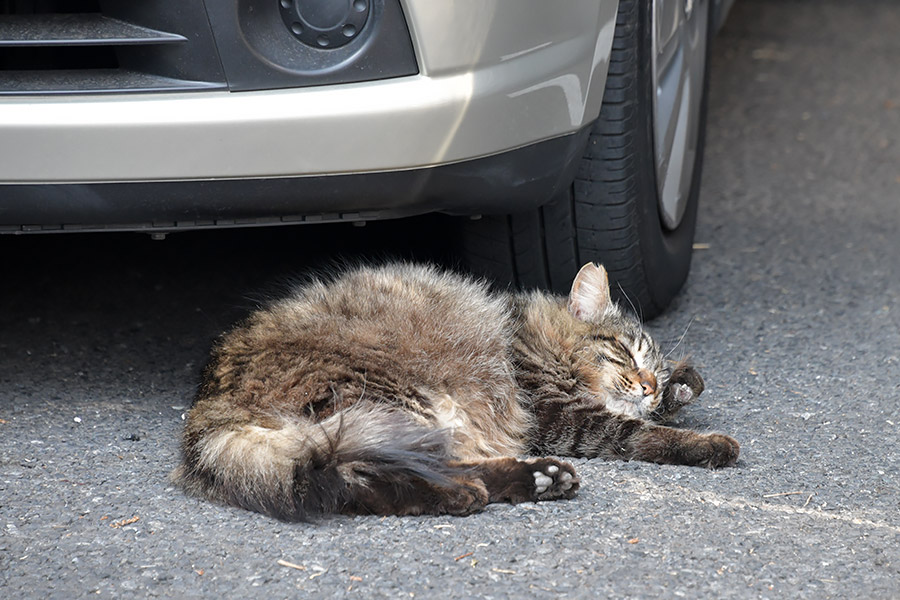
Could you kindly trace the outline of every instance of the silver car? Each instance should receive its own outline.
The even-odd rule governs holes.
[[[563,290],[583,261],[600,261],[647,317],[661,311],[682,285],[690,264],[702,153],[709,39],[728,10],[727,0],[159,0],[0,0],[0,233],[139,230],[160,238],[171,232],[206,228],[374,220],[432,212],[460,215],[460,249],[472,268],[507,283]]]

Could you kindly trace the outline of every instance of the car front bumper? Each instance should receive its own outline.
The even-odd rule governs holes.
[[[598,116],[617,10],[617,1],[473,0],[437,4],[431,0],[406,0],[404,7],[420,67],[418,75],[369,82],[265,91],[45,96],[0,97],[0,179],[3,184],[62,184],[275,178],[392,171],[432,167],[488,156],[575,132]]]
[[[404,217],[431,212],[464,215],[498,214],[533,208],[550,199],[572,181],[590,130],[589,126],[573,133],[478,159],[432,167],[365,173],[275,178],[102,183],[8,185],[0,188],[0,234],[108,231],[138,231],[156,235],[179,231],[231,227],[248,227],[333,222],[360,222]]]

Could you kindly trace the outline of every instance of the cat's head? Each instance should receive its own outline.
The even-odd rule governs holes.
[[[581,347],[578,351],[580,370],[586,377],[588,386],[596,397],[603,400],[610,411],[636,417],[645,417],[659,406],[669,373],[662,353],[636,317],[624,311],[611,299],[607,274],[604,268],[589,262],[579,272],[574,280],[568,301],[568,311],[573,318],[584,324],[585,333],[581,338]]]

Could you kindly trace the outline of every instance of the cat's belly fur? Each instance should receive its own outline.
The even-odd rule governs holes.
[[[449,430],[454,444],[452,452],[458,459],[471,460],[479,458],[502,456],[517,456],[525,453],[526,449],[525,439],[531,422],[528,414],[523,411],[515,400],[498,407],[498,402],[485,402],[478,400],[471,402],[461,401],[448,394],[442,394],[434,398],[427,420],[428,426]],[[498,418],[497,412],[505,413],[504,418]]]
[[[449,430],[453,443],[452,454],[461,459],[524,454],[533,418],[520,401],[509,354],[511,322],[506,303],[472,282],[449,281],[426,269],[409,269],[401,277],[389,272],[358,272],[322,288],[314,288],[255,315],[220,345],[220,365],[232,372],[216,379],[223,381],[237,371],[234,401],[260,416],[287,413],[318,422],[355,403],[369,401],[391,405],[426,427]]]

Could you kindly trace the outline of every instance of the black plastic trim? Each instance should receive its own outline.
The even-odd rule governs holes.
[[[0,96],[54,93],[114,93],[225,89],[240,91],[292,88],[367,81],[414,75],[420,71],[400,0],[144,0],[104,0],[69,6],[69,0],[50,0],[37,6],[0,3]]]
[[[0,3],[0,95],[117,93],[225,89],[227,85],[203,3],[174,0],[109,0],[75,3],[64,0],[35,3]]]
[[[0,185],[0,233],[21,233],[102,230],[168,231],[201,228],[289,224],[341,220],[362,221],[438,212],[460,215],[497,214],[532,209],[549,201],[559,191],[570,184],[585,146],[589,129],[578,132],[487,157],[429,168],[361,174],[270,179],[46,185]]]
[[[223,82],[188,81],[124,69],[83,69],[79,70],[0,72],[0,88],[3,96],[50,95],[90,92],[96,94],[211,90],[216,89],[223,90],[228,88]]]
[[[298,40],[320,51],[345,45],[354,39],[364,30],[370,10],[371,0],[280,0],[279,4],[281,15],[285,25]]]
[[[116,45],[185,42],[186,38],[180,35],[155,30],[107,17],[98,13],[53,14],[7,15],[0,19],[0,47],[23,46],[41,46],[62,45],[66,46],[93,45]]]
[[[362,28],[349,42],[339,47],[313,47],[298,39],[282,18],[280,2],[274,0],[237,0],[233,2],[205,2],[206,9],[230,89],[234,91],[283,88],[357,82],[413,75],[419,72],[411,39],[399,0],[368,0],[368,15]]]

